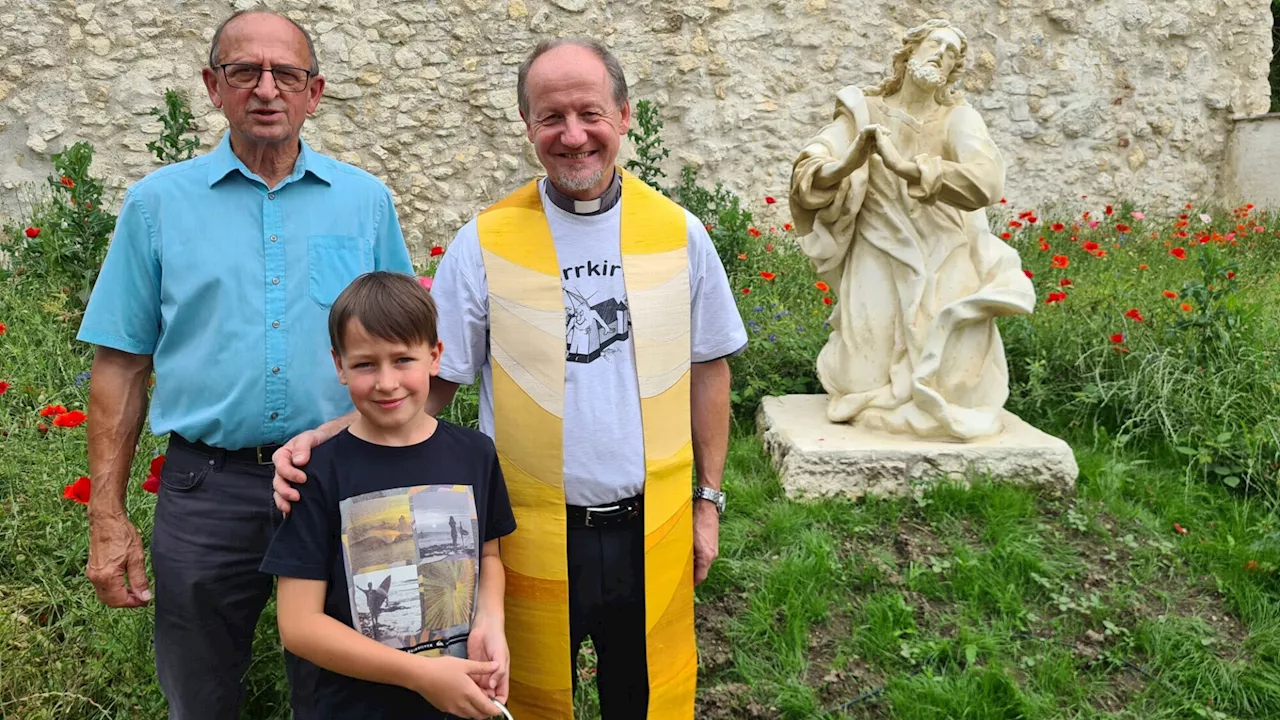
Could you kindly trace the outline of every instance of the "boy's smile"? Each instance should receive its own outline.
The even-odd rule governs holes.
[[[352,428],[353,432],[364,439],[390,445],[405,445],[423,441],[434,426],[433,419],[426,415],[424,410],[430,387],[430,378],[438,372],[442,346],[437,342],[436,347],[423,343],[410,345],[400,341],[382,339],[370,335],[358,320],[352,319],[344,331],[342,354],[334,353],[334,360],[341,382],[346,386],[361,417]]]

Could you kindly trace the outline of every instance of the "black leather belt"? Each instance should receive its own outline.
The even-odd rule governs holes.
[[[632,498],[625,499],[608,505],[589,507],[567,505],[567,522],[570,527],[598,528],[625,525],[634,522],[640,518],[643,504],[643,496],[639,495]]]
[[[272,465],[272,455],[282,445],[265,445],[233,450],[228,450],[214,447],[198,441],[189,441],[175,433],[170,433],[170,445],[214,458],[234,461],[242,463],[262,465]]]

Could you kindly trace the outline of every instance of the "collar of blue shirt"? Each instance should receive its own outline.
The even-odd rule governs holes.
[[[223,137],[218,146],[209,154],[208,175],[208,183],[211,188],[233,171],[238,171],[245,177],[265,184],[260,177],[248,169],[232,149],[229,131]],[[331,184],[331,175],[334,170],[332,162],[326,157],[312,150],[305,141],[300,139],[300,151],[292,173],[280,183],[280,187],[300,179],[308,172],[326,184]]]

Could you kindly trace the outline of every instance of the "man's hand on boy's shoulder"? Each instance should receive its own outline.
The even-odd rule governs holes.
[[[289,513],[293,503],[300,499],[299,493],[292,485],[306,483],[306,474],[301,468],[310,461],[312,449],[335,436],[353,422],[358,413],[353,412],[326,423],[317,428],[305,431],[291,439],[272,455],[275,472],[272,485],[274,502],[279,510],[285,514]]]

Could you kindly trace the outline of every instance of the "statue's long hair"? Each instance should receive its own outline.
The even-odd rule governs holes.
[[[965,70],[968,49],[967,36],[957,27],[946,19],[934,19],[907,31],[902,40],[902,47],[894,54],[892,62],[892,74],[876,85],[863,89],[866,96],[890,96],[901,90],[907,70],[907,63],[926,38],[935,30],[944,29],[954,32],[960,40],[960,53],[955,65],[942,86],[935,92],[935,100],[941,105],[955,105],[961,101],[963,94],[954,87]]]

